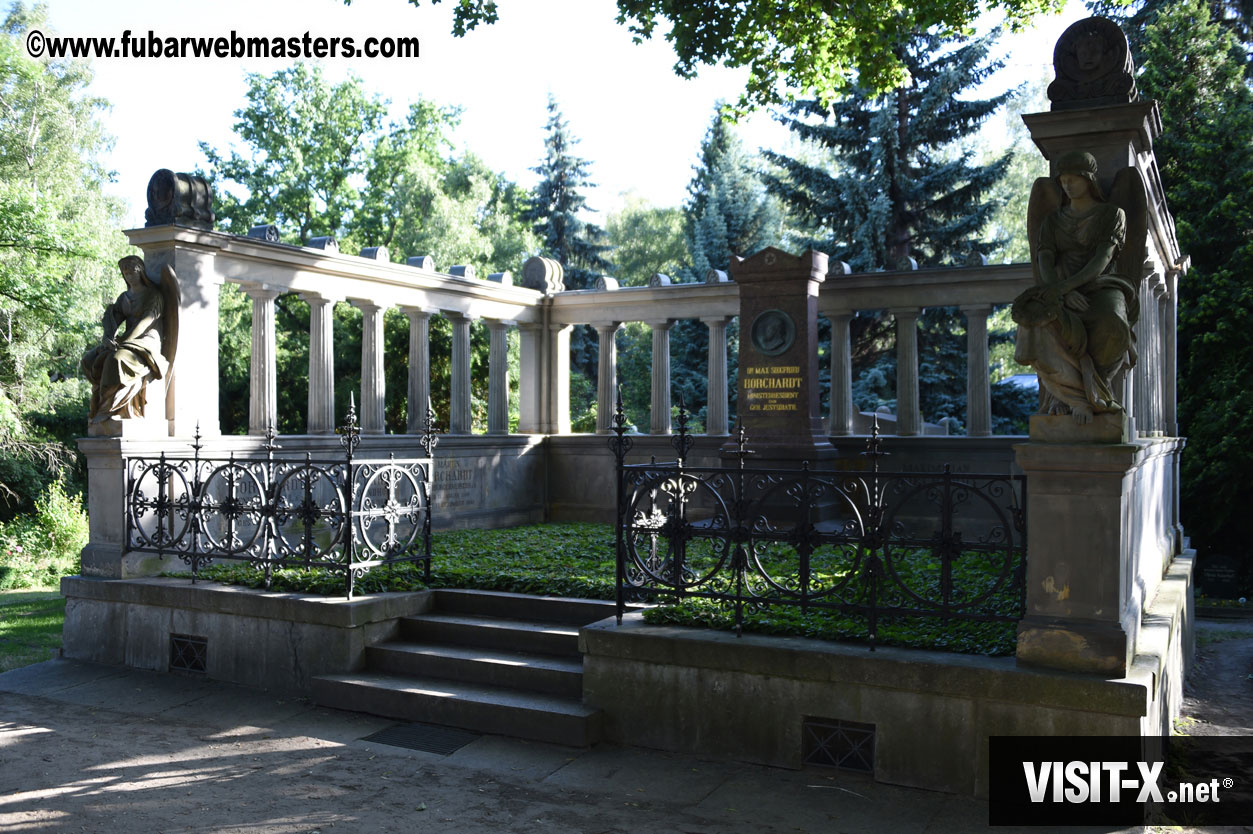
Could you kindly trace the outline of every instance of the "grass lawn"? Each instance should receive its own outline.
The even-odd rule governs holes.
[[[54,658],[62,644],[62,629],[64,621],[66,600],[54,589],[26,589],[15,591],[0,591],[0,672]]]

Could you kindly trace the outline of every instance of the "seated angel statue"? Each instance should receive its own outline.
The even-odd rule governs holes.
[[[118,265],[128,288],[106,309],[102,319],[103,341],[83,354],[81,362],[82,371],[92,385],[90,420],[94,423],[145,416],[148,381],[166,378],[173,361],[177,335],[178,297],[177,281],[172,269],[167,265],[159,282],[148,277],[144,261],[135,255],[121,258]]]
[[[1139,316],[1138,288],[1147,230],[1146,197],[1142,179],[1133,167],[1118,172],[1108,201],[1097,182],[1097,163],[1089,153],[1069,152],[1058,159],[1056,178],[1040,178],[1034,185],[1027,215],[1036,285],[1023,292],[1013,303],[1012,317],[1018,326],[1015,360],[1034,368],[1041,383],[1040,414],[1071,414],[1076,423],[1090,423],[1095,414],[1122,412],[1118,390],[1124,373],[1134,366],[1137,358],[1133,328]]]

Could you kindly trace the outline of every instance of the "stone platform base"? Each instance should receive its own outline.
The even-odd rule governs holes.
[[[193,638],[204,646],[204,672],[209,678],[293,694],[310,694],[315,676],[356,671],[364,667],[365,647],[396,636],[398,618],[424,612],[431,606],[431,592],[381,594],[352,599],[269,592],[177,578],[144,578],[113,580],[65,577],[60,588],[67,601],[63,641],[66,658],[164,672],[170,671],[174,638]]]
[[[605,711],[605,737],[614,742],[792,768],[803,767],[803,723],[808,719],[874,725],[874,776],[877,781],[962,794],[988,795],[988,737],[999,735],[1147,735],[1167,733],[1182,704],[1182,685],[1192,652],[1191,606],[1192,557],[1177,556],[1145,616],[1131,673],[1120,679],[1021,667],[1014,660],[924,651],[836,644],[803,639],[734,634],[690,628],[645,625],[640,614],[628,615],[620,627],[611,618],[583,629],[585,704]]]

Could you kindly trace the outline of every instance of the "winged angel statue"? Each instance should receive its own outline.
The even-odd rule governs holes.
[[[1139,284],[1142,276],[1147,228],[1147,199],[1143,178],[1134,166],[1117,171],[1108,199],[1098,184],[1096,159],[1086,152],[1070,152],[1058,158],[1055,177],[1039,177],[1033,186],[1028,209],[1028,228],[1035,285],[1018,296],[1012,306],[1012,317],[1018,326],[1015,360],[1034,368],[1042,385],[1039,413],[1054,415],[1070,413],[1077,424],[1090,423],[1095,414],[1122,412],[1119,393],[1123,376],[1137,361],[1133,328],[1139,318]]]
[[[90,421],[97,424],[111,421],[145,416],[148,382],[157,379],[166,379],[168,384],[177,346],[180,294],[176,275],[168,264],[157,281],[149,277],[143,259],[134,255],[121,258],[118,265],[128,288],[106,309],[102,319],[103,341],[83,354],[81,368],[92,385]]]

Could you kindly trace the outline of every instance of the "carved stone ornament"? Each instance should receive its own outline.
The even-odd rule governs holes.
[[[536,256],[527,260],[523,266],[522,273],[522,286],[545,293],[547,295],[554,295],[564,290],[564,271],[561,264],[555,260]]]
[[[208,182],[203,177],[184,173],[175,173],[168,169],[160,169],[153,174],[147,188],[148,206],[145,213],[146,227],[174,224],[209,230],[213,228],[215,218],[212,208],[213,194]]]
[[[764,356],[776,356],[785,352],[796,342],[796,326],[793,320],[786,312],[776,309],[769,309],[760,313],[753,321],[750,332],[753,346]]]
[[[1134,76],[1134,65],[1126,37],[1117,24],[1107,18],[1091,17],[1075,23],[1066,29],[1055,46],[1054,57],[1055,79],[1047,90],[1053,111],[1123,104],[1136,101],[1138,97]]]
[[[158,279],[148,275],[144,261],[135,255],[119,260],[119,268],[128,288],[104,310],[102,343],[84,353],[80,367],[92,386],[90,409],[91,433],[110,433],[96,430],[97,425],[150,416],[148,385],[164,379],[163,396],[171,380],[178,339],[180,292],[176,274],[167,264]],[[165,414],[163,401],[157,415]]]

